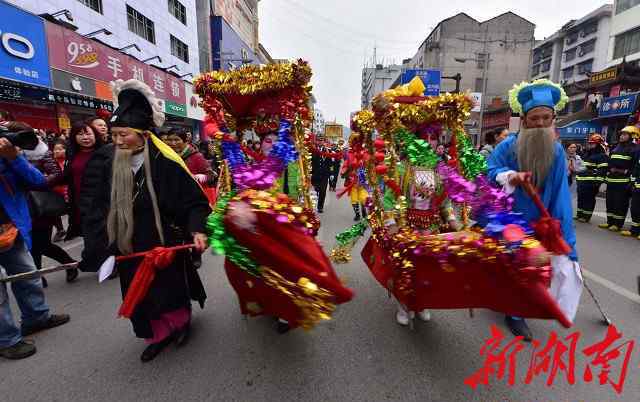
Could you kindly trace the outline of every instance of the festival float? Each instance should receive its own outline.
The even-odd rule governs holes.
[[[548,292],[551,278],[550,255],[567,253],[568,247],[562,238],[558,223],[550,217],[534,188],[528,185],[528,193],[541,211],[541,220],[527,223],[521,215],[511,211],[512,199],[500,189],[491,185],[485,175],[486,161],[473,147],[470,138],[465,134],[463,123],[469,116],[472,102],[467,94],[445,94],[433,97],[423,97],[424,86],[418,77],[408,84],[381,94],[374,99],[372,110],[362,110],[353,117],[351,145],[357,159],[351,164],[364,166],[370,194],[367,207],[367,221],[358,223],[336,237],[337,243],[331,253],[332,261],[343,264],[351,259],[350,250],[370,226],[371,235],[360,255],[378,282],[408,310],[418,312],[427,309],[467,309],[484,308],[514,316],[543,319],[554,319],[567,328],[571,323]],[[450,161],[441,160],[429,142],[445,131],[451,134]]]
[[[218,196],[214,211],[208,221],[210,244],[215,253],[225,255],[225,269],[229,280],[238,295],[242,315],[270,315],[287,321],[291,327],[311,328],[320,321],[329,319],[337,305],[349,301],[354,294],[343,285],[335,273],[328,258],[315,238],[321,222],[314,213],[310,192],[310,165],[309,138],[304,134],[309,122],[308,101],[311,89],[309,83],[312,73],[306,61],[260,66],[249,65],[230,72],[212,71],[197,78],[194,86],[207,113],[205,129],[215,140],[221,163]],[[241,144],[242,134],[250,130],[262,137],[268,135],[277,136],[268,155],[247,155]],[[293,197],[283,193],[283,174],[295,167],[297,180],[288,180],[289,193],[299,194]]]

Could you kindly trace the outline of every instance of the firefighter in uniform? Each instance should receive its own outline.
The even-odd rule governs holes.
[[[631,174],[634,167],[637,156],[637,147],[632,140],[632,136],[638,129],[632,126],[627,126],[621,130],[618,144],[611,153],[609,157],[608,168],[608,173],[606,178],[607,188],[606,197],[607,223],[598,225],[601,228],[607,228],[611,231],[618,232],[623,228],[629,206],[631,194],[630,188],[631,180]]]
[[[632,220],[632,226],[630,231],[622,231],[621,234],[625,236],[633,236],[640,240],[640,146],[639,148],[632,174],[631,191],[632,194],[630,211]],[[631,126],[626,128],[628,128],[634,138],[640,138],[640,128],[636,126]]]
[[[605,151],[605,142],[603,137],[599,134],[594,134],[589,137],[587,147],[587,151],[583,158],[584,165],[586,169],[576,174],[577,188],[577,220],[584,223],[588,223],[592,216],[596,203],[596,197],[599,192],[600,186],[604,181],[606,176],[608,164],[608,158]]]

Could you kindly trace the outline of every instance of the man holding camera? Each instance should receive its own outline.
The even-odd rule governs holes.
[[[0,265],[9,276],[37,270],[29,251],[31,244],[31,221],[24,188],[42,186],[45,182],[44,176],[24,158],[18,155],[18,151],[12,142],[34,135],[33,131],[12,132],[12,122],[4,122],[0,134]],[[10,359],[22,359],[32,355],[37,351],[33,343],[25,342],[22,337],[69,322],[69,315],[56,315],[50,314],[39,278],[12,282],[12,289],[21,311],[21,329],[17,327],[12,316],[6,284],[0,284],[0,356]]]

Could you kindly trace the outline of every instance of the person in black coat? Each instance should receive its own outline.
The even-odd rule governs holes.
[[[329,189],[333,192],[336,192],[337,183],[341,166],[342,158],[336,158],[331,160],[330,169]],[[332,153],[342,153],[342,145],[338,144],[333,146],[331,150]]]
[[[161,246],[169,247],[193,243],[199,253],[208,247],[205,232],[206,220],[211,211],[206,196],[188,171],[176,162],[177,155],[150,132],[151,127],[163,125],[164,117],[150,88],[139,80],[119,81],[114,86],[114,97],[119,103],[110,122],[115,146],[112,152],[103,154],[106,158],[99,164],[94,158],[90,167],[103,185],[89,188],[92,194],[82,194],[90,203],[89,208],[83,212],[83,228],[87,241],[82,255],[81,270],[97,271],[110,256],[145,252]],[[189,336],[191,316],[191,300],[197,300],[202,307],[206,298],[204,287],[193,264],[191,251],[179,251],[166,268],[158,269],[147,293],[129,316],[136,336],[147,340],[148,346],[141,355],[141,361],[150,361],[174,340],[179,346],[186,342]],[[116,263],[119,274],[122,296],[125,297],[135,277],[142,259],[138,258]]]
[[[596,203],[596,197],[600,190],[601,185],[604,181],[606,176],[608,164],[608,158],[605,151],[605,142],[603,137],[598,134],[594,134],[589,137],[586,152],[583,159],[585,170],[578,172],[576,176],[577,188],[577,220],[584,223],[588,223],[592,216]]]
[[[314,153],[312,157],[312,170],[311,181],[318,196],[317,211],[322,214],[323,212],[324,205],[329,178],[331,174],[332,159],[322,155],[322,152],[326,151],[326,147],[322,146],[318,148],[320,152],[319,154]]]

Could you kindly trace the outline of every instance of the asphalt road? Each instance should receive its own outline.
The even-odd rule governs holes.
[[[299,330],[279,336],[274,329],[274,322],[270,318],[242,319],[236,297],[224,274],[220,257],[206,255],[201,271],[209,297],[205,309],[194,308],[193,337],[182,350],[171,346],[152,362],[144,364],[138,359],[145,343],[134,337],[128,321],[115,317],[121,298],[117,280],[98,285],[96,275],[83,273],[75,284],[65,284],[63,272],[50,276],[47,298],[54,311],[70,313],[70,324],[33,336],[39,353],[22,361],[0,360],[0,401],[414,401],[579,401],[640,400],[640,345],[635,345],[629,363],[623,392],[619,396],[608,383],[599,385],[599,366],[593,366],[594,382],[586,383],[583,377],[584,366],[595,357],[588,358],[580,351],[587,346],[604,339],[606,328],[600,324],[600,316],[588,294],[584,292],[574,328],[568,331],[554,323],[540,320],[529,321],[535,336],[545,344],[552,330],[564,337],[577,331],[581,333],[575,356],[575,384],[569,386],[565,374],[559,372],[552,387],[545,384],[548,374],[543,373],[525,385],[532,346],[528,345],[518,356],[515,385],[509,386],[506,379],[489,378],[490,386],[472,389],[463,382],[484,364],[479,350],[490,336],[490,325],[495,322],[511,339],[499,313],[477,310],[474,318],[470,318],[467,311],[434,311],[432,322],[418,323],[414,331],[394,323],[394,306],[359,258],[356,249],[354,262],[335,268],[357,295],[351,303],[340,306],[333,319],[310,332]],[[630,340],[640,340],[640,298],[636,297],[636,276],[640,259],[640,241],[623,237],[596,228],[603,218],[595,217],[592,225],[578,224],[577,229],[582,266],[591,273],[587,280],[623,336],[613,347]],[[331,248],[333,236],[352,222],[352,211],[349,202],[329,196],[320,237],[327,250]],[[621,362],[620,358],[611,362],[611,380],[617,383]],[[80,253],[81,243],[65,244],[75,256]]]

